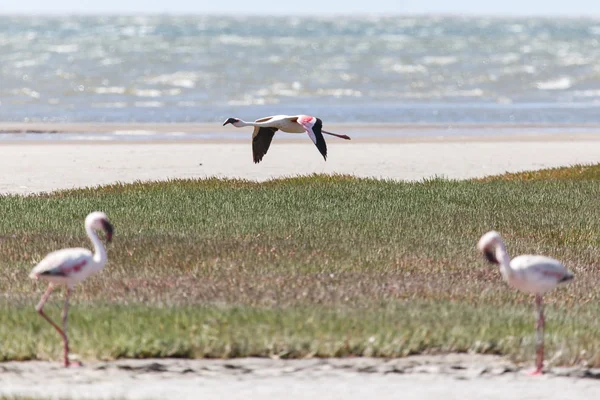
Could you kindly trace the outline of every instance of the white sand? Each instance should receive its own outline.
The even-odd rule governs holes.
[[[159,180],[179,178],[223,177],[262,180],[312,173],[349,174],[358,176],[404,180],[416,180],[436,176],[459,179],[582,163],[600,162],[600,139],[592,139],[588,136],[540,136],[517,138],[510,136],[505,139],[489,138],[435,139],[419,142],[412,140],[377,140],[329,141],[329,159],[325,162],[309,140],[274,140],[268,153],[260,164],[252,163],[250,142],[242,141],[202,141],[183,143],[119,143],[5,144],[0,147],[0,193],[24,194],[120,182]]]
[[[0,364],[0,395],[41,396],[55,398],[94,399],[114,398],[137,399],[287,399],[291,400],[370,399],[436,400],[441,399],[479,400],[534,399],[556,400],[597,398],[600,388],[600,371],[580,369],[552,369],[544,376],[530,377],[523,371],[500,357],[461,354],[442,356],[416,356],[395,360],[360,358],[347,359],[281,360],[256,359],[216,360],[125,360],[109,363],[95,363],[78,368],[63,369],[58,363],[36,362],[12,362]]]

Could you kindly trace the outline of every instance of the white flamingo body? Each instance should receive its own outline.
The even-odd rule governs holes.
[[[299,134],[306,133],[305,127],[301,124],[297,122],[297,118],[304,118],[310,121],[315,117],[305,118],[309,116],[298,115],[298,116],[279,115],[278,115],[261,118],[252,123],[246,123],[250,126],[261,127],[266,127],[277,128],[277,129],[287,133],[294,133]]]
[[[252,138],[253,152],[253,159],[255,163],[259,163],[267,152],[270,146],[274,134],[279,130],[288,133],[306,133],[311,139],[326,161],[327,155],[327,146],[322,133],[345,139],[350,140],[349,136],[334,133],[322,130],[322,121],[318,118],[306,115],[297,115],[293,116],[283,115],[276,115],[258,119],[253,122],[247,122],[237,118],[228,118],[223,124],[223,126],[230,124],[238,128],[248,126],[254,126]]]
[[[54,284],[64,284],[72,287],[77,283],[82,281],[101,269],[105,265],[106,261],[100,263],[96,263],[93,258],[93,254],[89,249],[81,248],[72,248],[55,251],[49,254],[31,271],[30,278],[35,279],[42,279]]]
[[[564,278],[572,274],[566,269],[564,265],[557,260],[549,257],[537,255],[521,255],[510,260],[510,266],[512,273],[505,277],[506,282],[517,289],[530,294],[543,294],[566,282]]]
[[[538,319],[536,325],[537,338],[536,343],[536,368],[532,374],[537,375],[542,373],[544,354],[544,330],[545,322],[544,318],[542,296],[549,291],[572,280],[574,276],[564,265],[557,260],[549,257],[537,255],[521,255],[511,260],[507,252],[503,241],[498,233],[494,231],[490,231],[481,237],[477,245],[478,249],[483,252],[488,261],[500,265],[500,272],[509,285],[521,291],[535,295],[538,312]]]
[[[33,279],[46,281],[50,284],[36,308],[39,314],[49,322],[62,336],[64,345],[64,366],[69,366],[68,351],[67,321],[69,298],[72,289],[75,284],[82,281],[102,269],[107,264],[107,253],[95,230],[102,229],[106,232],[108,241],[112,239],[113,228],[105,214],[101,212],[93,212],[86,217],[85,224],[86,231],[94,246],[94,253],[84,248],[72,248],[55,251],[49,254],[34,267],[29,276]],[[62,329],[44,313],[43,308],[53,289],[54,285],[66,285],[65,302],[62,317],[63,325]]]

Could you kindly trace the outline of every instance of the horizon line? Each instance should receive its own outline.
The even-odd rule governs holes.
[[[535,13],[529,14],[495,13],[447,12],[383,12],[347,12],[343,13],[335,12],[324,12],[317,16],[322,17],[358,17],[362,16],[371,17],[414,17],[418,18],[429,17],[443,17],[450,18],[455,17],[501,19],[508,18],[520,19],[535,18],[583,19],[600,19],[600,12],[591,14],[587,13],[575,13],[571,14],[555,13]],[[233,17],[225,11],[221,12],[212,12],[160,11],[153,11],[149,12],[143,11],[120,12],[98,11],[89,12],[85,11],[79,11],[73,12],[63,11],[55,12],[51,11],[33,12],[22,11],[12,12],[5,12],[0,10],[0,17],[86,17],[101,16],[126,17],[149,16],[186,16],[195,17],[200,16]],[[257,16],[270,17],[315,17],[313,13],[303,11],[294,13],[284,12],[274,12],[264,13],[253,11],[244,12],[243,17],[253,17]]]

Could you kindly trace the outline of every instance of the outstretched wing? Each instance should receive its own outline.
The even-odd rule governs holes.
[[[322,121],[318,118],[305,116],[298,118],[297,122],[301,124],[306,131],[308,135],[324,158],[326,161],[327,155],[327,146],[322,133]]]
[[[253,157],[254,163],[259,163],[267,152],[270,146],[273,137],[275,133],[278,129],[270,127],[254,127],[254,130],[252,138]]]

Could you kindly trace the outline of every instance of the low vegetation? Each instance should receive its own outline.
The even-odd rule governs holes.
[[[0,360],[59,359],[61,343],[57,334],[33,309],[45,286],[28,280],[27,273],[46,253],[62,247],[90,245],[83,229],[83,218],[92,210],[105,210],[116,228],[114,242],[108,246],[109,264],[103,272],[76,287],[69,326],[73,351],[85,359],[112,359],[122,357],[215,357],[270,356],[287,357],[372,356],[391,357],[419,353],[470,351],[508,355],[517,361],[530,361],[534,350],[534,316],[532,298],[508,288],[495,267],[486,264],[474,247],[480,235],[493,228],[503,233],[510,254],[541,253],[561,259],[577,276],[574,282],[547,295],[547,358],[553,364],[600,366],[600,204],[600,165],[501,176],[471,181],[426,180],[417,184],[319,175],[257,183],[214,179],[116,185],[26,197],[0,196]],[[58,319],[63,298],[57,290],[46,309]]]

